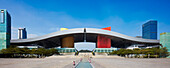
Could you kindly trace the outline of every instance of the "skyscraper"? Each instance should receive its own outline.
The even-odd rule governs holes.
[[[0,9],[0,51],[1,49],[5,49],[5,48],[9,47],[10,43],[11,35],[11,17],[9,13],[8,13],[6,9]]]
[[[151,20],[142,25],[142,38],[149,39],[157,39],[157,21],[155,20]]]
[[[27,39],[27,33],[26,28],[19,28],[18,31],[18,39]]]

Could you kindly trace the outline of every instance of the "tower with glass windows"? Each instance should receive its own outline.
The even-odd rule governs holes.
[[[11,17],[9,13],[8,13],[6,9],[0,9],[0,50],[3,49],[5,49],[10,46],[11,32]]]
[[[157,39],[157,21],[155,20],[151,20],[142,25],[142,38],[149,39]]]
[[[18,31],[18,39],[27,39],[27,33],[26,28],[19,28]]]

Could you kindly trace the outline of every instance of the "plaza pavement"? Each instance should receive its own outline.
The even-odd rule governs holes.
[[[72,64],[73,61],[78,61],[79,59],[78,57],[66,56],[54,56],[56,57],[41,58],[0,58],[0,68],[72,68],[73,65]]]
[[[95,68],[170,68],[170,59],[166,58],[110,58],[112,57],[107,58],[103,58],[99,57],[101,58],[94,58],[92,59],[92,63]]]
[[[166,58],[124,58],[117,56],[92,56],[91,63],[93,67],[98,68],[170,68],[170,59]],[[73,61],[76,61],[76,64],[80,59],[81,58],[83,57],[81,56],[50,56],[52,57],[42,58],[0,58],[0,68],[72,68],[73,64]],[[90,56],[85,55],[88,57]]]

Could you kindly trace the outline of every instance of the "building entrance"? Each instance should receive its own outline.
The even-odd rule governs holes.
[[[83,50],[94,51],[92,50],[96,48],[96,43],[90,42],[76,42],[78,43],[74,43],[74,49],[75,47],[78,51]]]

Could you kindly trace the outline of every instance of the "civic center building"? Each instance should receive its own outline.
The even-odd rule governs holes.
[[[28,46],[41,46],[45,48],[49,48],[60,47],[59,50],[59,51],[64,52],[75,52],[76,50],[75,46],[77,46],[83,44],[86,46],[94,45],[96,46],[94,50],[96,52],[111,52],[117,48],[128,48],[126,47],[137,45],[135,46],[144,47],[142,48],[149,46],[159,46],[159,40],[146,39],[140,38],[132,37],[115,32],[111,31],[111,27],[107,27],[107,28],[100,29],[92,28],[78,28],[65,30],[59,31],[49,34],[43,36],[35,37],[36,38],[21,39],[11,40],[11,45]]]
[[[3,35],[4,37],[0,37],[0,44],[4,44],[2,45],[0,45],[1,49],[5,49],[6,48],[10,45],[27,46],[36,46],[46,48],[56,48],[60,51],[58,52],[76,52],[77,50],[76,46],[81,46],[83,47],[90,46],[94,45],[93,51],[96,52],[111,52],[120,48],[127,48],[131,47],[131,46],[140,48],[155,47],[159,47],[160,45],[159,40],[153,39],[148,39],[133,37],[122,34],[112,31],[111,32],[111,27],[96,29],[98,28],[77,28],[71,29],[63,28],[59,31],[45,35],[33,38],[17,39],[15,39],[9,40],[11,35],[11,29],[10,31],[11,26],[9,22],[10,22],[10,17],[6,11],[7,10],[3,10],[4,12],[4,16],[2,16],[2,9],[1,11],[1,16],[0,21],[1,19],[0,28],[1,28],[0,31],[1,36]],[[10,40],[10,44],[9,42]]]

